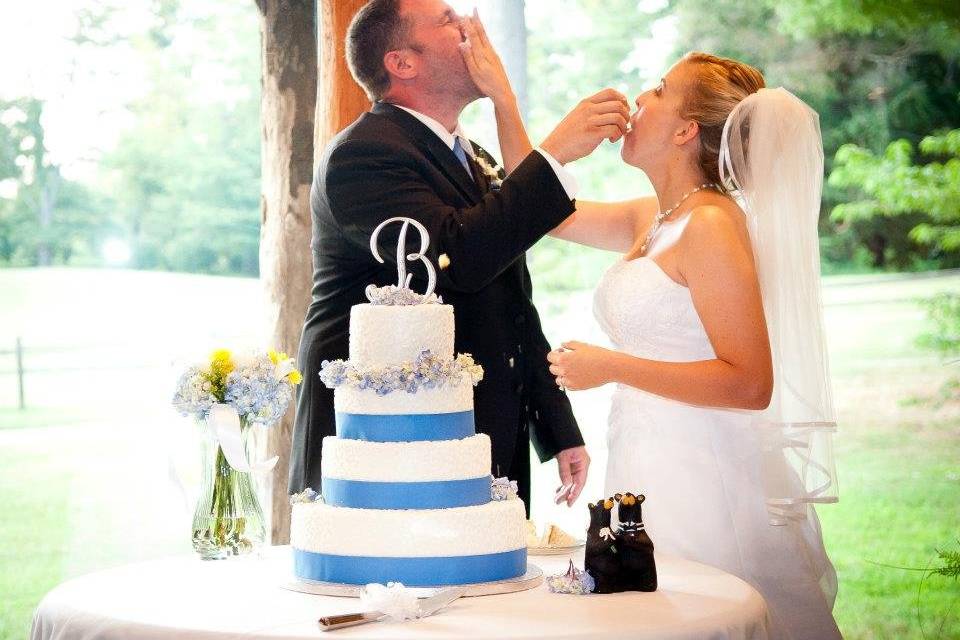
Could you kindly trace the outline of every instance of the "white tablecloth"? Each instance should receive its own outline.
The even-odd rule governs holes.
[[[259,558],[204,562],[189,556],[129,565],[84,576],[61,584],[44,597],[33,617],[32,640],[90,640],[95,639],[160,640],[246,638],[433,638],[504,639],[508,638],[657,639],[766,639],[766,607],[760,595],[744,581],[709,566],[658,555],[659,588],[658,592],[579,596],[549,593],[545,584],[527,592],[460,599],[431,618],[403,623],[374,623],[327,633],[320,632],[316,621],[322,615],[358,611],[359,600],[296,593],[280,587],[290,579],[290,548],[275,547]],[[547,575],[564,572],[568,556],[531,556],[529,561],[541,567]],[[573,559],[582,568],[582,550]]]

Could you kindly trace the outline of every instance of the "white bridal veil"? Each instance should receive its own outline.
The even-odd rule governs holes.
[[[818,114],[798,98],[784,88],[762,89],[744,99],[730,114],[724,128],[720,152],[720,174],[725,186],[739,198],[747,215],[769,333],[774,371],[774,389],[770,405],[754,419],[763,445],[762,473],[771,525],[781,525],[806,515],[808,503],[837,502],[837,485],[831,438],[836,426],[824,332],[820,280],[820,263],[817,227],[820,209],[824,161]]]

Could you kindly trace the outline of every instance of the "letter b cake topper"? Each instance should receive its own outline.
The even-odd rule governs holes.
[[[426,228],[416,220],[405,217],[393,217],[382,222],[373,232],[370,239],[370,249],[375,259],[381,264],[385,262],[379,252],[377,241],[380,231],[388,225],[394,222],[403,222],[399,233],[396,251],[396,259],[398,274],[398,288],[409,290],[412,274],[407,274],[406,261],[420,260],[424,265],[428,276],[428,287],[423,295],[426,299],[432,294],[436,283],[436,271],[425,255],[429,244],[429,234]],[[411,224],[420,232],[420,248],[418,252],[405,255],[407,230]],[[367,297],[371,298],[370,287],[374,286],[367,287]]]

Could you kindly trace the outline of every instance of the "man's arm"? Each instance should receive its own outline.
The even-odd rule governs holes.
[[[332,151],[326,166],[324,192],[333,216],[348,239],[366,247],[373,230],[386,219],[397,216],[409,217],[423,224],[431,236],[427,257],[438,269],[440,287],[464,291],[480,290],[574,210],[575,203],[568,198],[560,182],[544,157],[533,151],[503,183],[498,191],[488,193],[474,207],[456,208],[443,201],[420,172],[423,159],[387,143],[351,140],[342,143]],[[400,223],[383,229],[378,239],[380,254],[386,260],[394,264]],[[407,235],[407,254],[419,250],[419,235],[411,230]],[[423,270],[413,268],[414,278],[422,278]]]
[[[549,364],[546,359],[550,348],[538,325],[531,329],[531,339],[527,344],[527,381],[530,403],[531,427],[531,440],[541,462],[548,460],[556,456],[560,451],[585,445],[566,393],[557,386],[555,378],[549,371]]]

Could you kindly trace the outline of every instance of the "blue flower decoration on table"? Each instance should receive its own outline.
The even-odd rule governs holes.
[[[360,368],[345,360],[323,361],[319,375],[322,381],[328,388],[351,387],[361,390],[370,390],[381,396],[397,391],[404,391],[411,394],[423,389],[441,388],[449,384],[459,384],[464,381],[468,381],[475,386],[483,379],[483,368],[477,365],[469,354],[460,354],[454,359],[448,359],[435,356],[428,350],[423,350],[414,361],[384,367]]]
[[[549,591],[553,593],[559,593],[580,595],[591,593],[595,587],[595,581],[588,571],[578,569],[570,559],[568,570],[565,574],[560,574],[548,577],[546,582]]]

